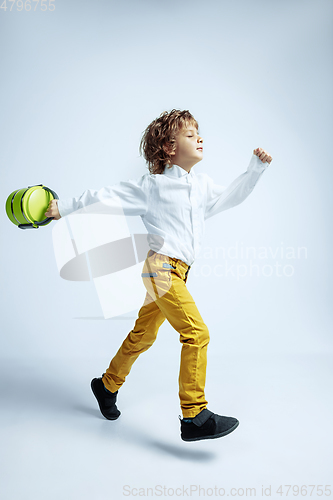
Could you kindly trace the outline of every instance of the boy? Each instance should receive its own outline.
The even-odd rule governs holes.
[[[217,415],[208,409],[204,391],[206,375],[207,347],[209,340],[209,332],[186,286],[187,276],[202,243],[205,219],[242,202],[251,192],[272,159],[270,155],[260,147],[254,150],[248,169],[227,188],[218,185],[205,173],[195,174],[192,167],[203,159],[203,140],[198,134],[198,124],[190,112],[173,109],[169,112],[164,112],[147,127],[141,140],[140,149],[148,165],[149,172],[136,180],[131,180],[103,188],[98,191],[87,190],[80,197],[66,200],[52,200],[45,215],[57,219],[92,203],[101,202],[107,204],[111,196],[119,196],[124,215],[140,215],[148,231],[149,251],[143,267],[142,278],[147,293],[134,326],[111,361],[109,367],[101,377],[92,379],[91,387],[104,417],[110,420],[118,419],[120,412],[116,405],[117,394],[137,357],[154,343],[159,328],[166,318],[180,336],[182,345],[179,378],[179,396],[183,417],[180,421],[181,437],[185,442],[224,436],[235,430],[239,423],[236,418]]]

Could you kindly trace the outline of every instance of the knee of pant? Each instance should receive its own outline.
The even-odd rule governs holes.
[[[184,344],[194,344],[199,345],[202,347],[206,346],[209,343],[210,339],[209,330],[208,328],[204,323],[200,328],[196,329],[197,330],[193,329],[191,331],[187,332],[182,332],[180,336],[180,342]]]
[[[207,326],[205,324],[200,335],[200,340],[202,344],[207,345],[209,343],[210,339],[209,330]]]

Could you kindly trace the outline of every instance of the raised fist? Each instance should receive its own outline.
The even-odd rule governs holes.
[[[270,164],[272,160],[272,158],[269,153],[261,148],[258,148],[253,151],[253,154],[257,155],[259,158],[263,163],[267,162]]]

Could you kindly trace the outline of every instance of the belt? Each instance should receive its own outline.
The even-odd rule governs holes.
[[[149,256],[153,255],[154,253],[158,253],[156,252],[151,249],[150,248],[148,255]],[[188,266],[187,270],[185,274],[185,277],[187,277],[189,271],[191,267],[192,266]],[[179,259],[174,259],[177,260],[181,260]]]

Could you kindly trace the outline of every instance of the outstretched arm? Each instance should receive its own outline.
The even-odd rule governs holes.
[[[91,207],[85,211],[88,213],[107,213],[121,215],[143,215],[147,212],[148,206],[148,174],[144,174],[140,179],[123,181],[117,184],[101,188],[100,190],[93,190],[89,189],[83,192],[81,196],[74,198],[52,200],[45,215],[49,217],[54,217],[56,220],[73,212],[80,210],[80,213],[84,212],[83,208],[96,204],[95,207]]]
[[[205,220],[220,212],[233,207],[239,204],[247,198],[254,188],[262,174],[267,168],[273,159],[266,151],[261,148],[257,148],[254,152],[247,170],[237,178],[227,187],[215,184],[213,180],[207,175],[207,198],[205,214]]]

